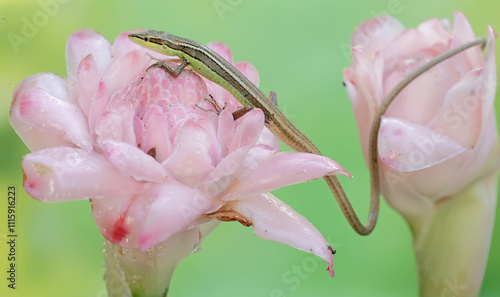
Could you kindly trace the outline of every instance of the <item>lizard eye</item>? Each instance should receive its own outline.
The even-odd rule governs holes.
[[[149,42],[149,37],[145,37],[144,40],[145,42]]]

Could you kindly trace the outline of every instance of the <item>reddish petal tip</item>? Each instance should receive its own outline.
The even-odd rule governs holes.
[[[352,178],[352,175],[348,172],[344,170],[340,172],[342,174],[349,178]]]
[[[328,267],[326,268],[328,269],[326,269],[329,273],[331,277],[334,277],[335,275],[334,270],[332,268]]]

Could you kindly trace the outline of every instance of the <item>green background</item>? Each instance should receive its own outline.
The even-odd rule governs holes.
[[[459,10],[466,14],[477,35],[484,36],[487,24],[500,29],[500,1],[419,0],[279,1],[250,0],[146,1],[51,1],[53,13],[29,40],[16,49],[6,38],[9,31],[21,35],[24,18],[31,21],[43,11],[38,1],[0,0],[0,108],[1,158],[0,175],[3,197],[7,197],[7,185],[17,186],[18,275],[16,292],[5,290],[4,265],[0,269],[0,296],[107,296],[103,275],[102,238],[92,218],[88,201],[45,204],[28,197],[22,188],[21,157],[29,152],[8,124],[8,112],[15,85],[28,75],[48,71],[66,76],[64,52],[67,35],[81,28],[93,27],[111,41],[122,31],[139,28],[163,30],[204,43],[221,39],[231,47],[236,61],[243,60],[253,63],[259,70],[263,92],[277,91],[279,105],[297,126],[314,141],[324,154],[336,160],[354,175],[354,179],[341,181],[355,208],[364,220],[368,209],[369,186],[368,173],[362,157],[352,110],[342,83],[342,71],[350,62],[343,52],[355,27],[364,20],[397,7],[394,15],[410,28],[431,17],[452,18],[453,10]],[[331,279],[325,270],[327,265],[318,258],[289,247],[257,238],[250,229],[235,223],[224,223],[202,243],[202,251],[189,257],[180,264],[173,277],[170,296],[323,296],[417,296],[417,281],[410,232],[402,218],[383,201],[377,228],[369,237],[358,236],[347,223],[323,181],[314,181],[274,191],[276,195],[310,220],[337,249],[334,266],[337,275]],[[481,296],[500,296],[500,219],[497,220]],[[303,278],[296,282],[285,279],[295,265],[305,268]],[[0,233],[4,233],[6,201],[2,197],[0,205]],[[0,264],[5,265],[6,247],[3,236],[0,248]]]

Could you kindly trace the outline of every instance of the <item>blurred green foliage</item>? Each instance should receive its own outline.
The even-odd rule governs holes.
[[[107,297],[103,275],[102,238],[92,218],[88,201],[47,204],[32,199],[24,192],[20,167],[21,157],[29,152],[8,123],[8,112],[15,85],[29,75],[47,71],[66,76],[64,51],[67,36],[80,28],[92,27],[112,41],[121,31],[139,28],[163,30],[204,43],[221,39],[231,47],[235,60],[245,60],[255,64],[261,76],[261,87],[264,92],[277,91],[280,108],[330,157],[337,161],[353,174],[354,178],[341,180],[356,210],[363,218],[367,215],[369,192],[368,172],[363,160],[351,107],[342,83],[342,71],[350,62],[344,50],[355,27],[362,21],[380,13],[392,11],[406,26],[411,27],[431,17],[451,18],[454,9],[465,13],[478,35],[484,36],[487,24],[500,29],[500,2],[492,0],[473,1],[459,0],[409,0],[293,1],[238,0],[154,1],[0,0],[0,55],[1,59],[0,78],[0,133],[2,140],[0,179],[3,190],[9,185],[17,187],[18,233],[17,259],[18,267],[17,290],[7,290],[2,271],[0,296],[44,296]],[[252,230],[235,223],[224,223],[202,243],[202,251],[189,257],[180,264],[172,278],[171,297],[194,296],[417,296],[417,283],[410,231],[401,217],[383,202],[377,227],[374,233],[366,237],[358,236],[348,225],[323,181],[315,181],[278,190],[275,194],[311,221],[337,249],[334,266],[337,276],[331,279],[325,271],[327,265],[313,256],[276,243],[264,241],[253,235]],[[481,296],[499,296],[500,252],[500,220],[497,221]],[[4,242],[0,248],[0,264],[5,265]],[[25,38],[14,42],[7,37],[10,32]],[[6,203],[0,204],[0,217],[4,218]],[[34,25],[31,31],[23,31],[28,22]],[[293,273],[298,267],[306,272],[300,275]]]

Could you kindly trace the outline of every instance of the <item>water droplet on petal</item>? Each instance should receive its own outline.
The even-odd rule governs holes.
[[[195,244],[191,253],[193,253],[191,254],[197,253],[201,251],[201,244]]]

